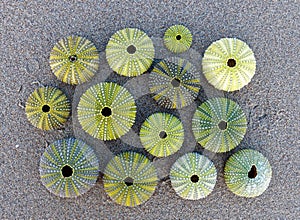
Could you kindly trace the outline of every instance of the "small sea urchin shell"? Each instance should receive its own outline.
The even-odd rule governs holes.
[[[202,145],[206,149],[218,153],[225,152],[229,151],[236,147],[242,140],[246,132],[247,126],[247,122],[246,117],[243,111],[238,104],[231,100],[226,98],[212,98],[201,104],[197,109],[193,117],[192,122],[192,129],[194,133],[196,139],[198,143]]]
[[[153,155],[159,157],[165,157],[175,153],[180,149],[183,143],[184,139],[184,133],[183,126],[180,120],[176,117],[170,114],[164,113],[155,113],[147,118],[145,122],[142,125],[140,132],[140,138],[143,145],[146,150]]]
[[[128,132],[134,123],[136,114],[136,107],[134,99],[127,89],[115,83],[109,82],[105,82],[94,85],[85,91],[85,92],[81,97],[77,108],[78,112],[78,118],[79,122],[84,130],[89,134],[94,137],[105,141],[108,140],[113,140],[118,138]]]
[[[85,82],[91,79],[97,71],[99,67],[99,55],[97,50],[95,46],[92,42],[85,38],[77,36],[70,36],[60,40],[53,48],[50,54],[50,66],[53,72],[58,79],[65,83],[72,84],[80,84]]]
[[[187,51],[190,47],[192,43],[192,35],[189,29],[182,25],[175,25],[170,27],[169,27],[165,33],[164,38],[164,43],[167,48],[172,52],[175,53],[179,53]]]
[[[207,197],[212,191],[216,183],[217,176],[217,172],[213,162],[206,157],[198,153],[194,152],[192,153],[188,153],[179,158],[173,165],[170,171],[170,177],[172,186],[176,192],[179,196],[185,199],[196,200]]]
[[[203,72],[209,83],[211,83],[215,88],[226,91],[232,91],[239,90],[250,82],[252,78],[255,73],[256,67],[256,63],[255,58],[253,52],[246,43],[238,39],[234,38],[222,38],[209,46],[205,52],[204,56],[202,60],[202,64]]]
[[[97,158],[92,148],[87,145],[83,142],[74,138],[65,139],[56,141],[47,147],[40,160],[40,174],[43,185],[52,193],[61,197],[75,197],[83,194],[89,190],[95,184],[98,177],[98,173],[99,167]]]
[[[60,90],[56,88],[52,87],[40,87],[31,93],[26,103],[25,111],[28,119],[34,126],[43,130],[50,130],[54,129],[59,128],[66,122],[70,114],[70,110],[71,108],[70,103],[68,99],[64,93]]]
[[[239,196],[248,197],[255,197],[261,195],[268,187],[271,179],[272,173],[271,167],[268,161],[260,152],[250,149],[245,149],[239,151],[231,156],[227,161],[225,165],[224,172],[225,183],[232,192]]]
[[[108,63],[113,70],[119,74],[125,76],[137,76],[142,74],[148,70],[152,63],[154,58],[154,47],[151,39],[142,31],[138,29],[134,28],[126,28],[119,31],[112,35],[106,47],[106,56]]]
[[[138,153],[132,152],[125,152],[116,156],[110,161],[105,169],[103,178],[104,188],[107,194],[117,203],[125,206],[129,206],[133,207],[141,204],[148,200],[154,192],[157,184],[158,180],[155,167],[152,164],[144,155]]]
[[[170,59],[164,60],[155,65],[150,75],[150,91],[155,94],[153,98],[162,106],[166,108],[175,108],[179,109],[191,104],[197,96],[200,89],[200,73],[193,67],[191,63],[183,59],[174,57]]]

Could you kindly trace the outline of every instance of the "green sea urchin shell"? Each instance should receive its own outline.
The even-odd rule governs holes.
[[[60,90],[56,88],[52,87],[40,87],[31,93],[26,103],[25,111],[28,119],[34,126],[43,130],[50,130],[54,129],[59,128],[66,122],[70,114],[70,110],[71,108],[70,103],[68,99],[64,93]]]
[[[246,132],[247,126],[247,122],[246,117],[243,111],[238,104],[231,100],[226,98],[212,98],[201,104],[197,109],[193,117],[192,122],[192,129],[194,133],[196,139],[198,143],[202,145],[206,149],[218,153],[225,152],[229,151],[233,149],[240,143],[244,136]]]
[[[255,197],[260,195],[268,188],[271,178],[272,174],[272,170],[267,158],[265,158],[260,152],[253,150],[249,149],[245,149],[239,151],[231,156],[227,161],[225,165],[224,174],[225,182],[230,190],[234,193],[239,196],[248,197]]]
[[[253,52],[246,43],[238,39],[234,38],[222,38],[209,46],[205,52],[204,56],[202,60],[202,66],[203,72],[209,83],[211,83],[215,88],[226,91],[232,91],[239,90],[250,82],[252,78],[255,73],[256,67],[256,63],[255,58]]]
[[[165,157],[175,153],[180,149],[183,143],[184,139],[184,131],[183,126],[180,120],[176,117],[170,114],[164,113],[155,113],[147,118],[145,122],[142,125],[140,132],[140,137],[142,144],[147,151],[153,155],[157,157]]]
[[[192,35],[189,29],[182,25],[175,25],[170,27],[169,27],[165,33],[164,38],[164,43],[168,50],[169,50],[174,53],[179,53],[187,51],[190,47],[192,43]]]
[[[119,74],[125,76],[137,76],[142,74],[148,70],[152,63],[154,58],[154,47],[151,39],[142,31],[138,29],[134,28],[126,28],[119,31],[112,35],[106,47],[106,56],[108,63],[113,70]]]
[[[153,98],[162,106],[166,108],[175,108],[179,109],[191,104],[197,96],[200,89],[200,73],[193,67],[191,63],[183,59],[174,57],[170,59],[164,60],[155,65],[153,70],[150,75],[150,91],[155,94]]]
[[[53,72],[58,79],[65,83],[74,85],[83,83],[91,79],[97,71],[99,67],[99,55],[97,50],[95,46],[92,42],[85,38],[77,36],[70,36],[60,40],[53,48],[50,54],[50,66]]]
[[[206,157],[195,152],[192,153],[188,153],[179,158],[173,165],[170,171],[170,177],[172,186],[176,192],[179,196],[185,199],[196,200],[207,197],[212,191],[216,183],[217,176],[217,172],[213,162]]]
[[[134,123],[136,114],[136,107],[134,99],[127,89],[115,83],[109,82],[104,82],[95,85],[89,88],[81,97],[77,108],[78,112],[78,119],[83,129],[89,134],[94,137],[105,141],[108,140],[113,140],[118,138],[128,132]]]
[[[138,153],[132,152],[125,152],[116,156],[110,161],[105,169],[103,178],[104,188],[107,194],[117,203],[125,206],[129,206],[133,207],[141,204],[148,200],[154,192],[157,184],[158,180],[155,167],[152,164],[144,155]]]
[[[92,148],[87,145],[83,142],[74,138],[65,139],[56,141],[47,147],[40,160],[40,174],[43,185],[52,193],[61,197],[75,197],[83,194],[89,190],[93,186],[94,186],[98,177],[98,173],[99,167],[97,158]]]

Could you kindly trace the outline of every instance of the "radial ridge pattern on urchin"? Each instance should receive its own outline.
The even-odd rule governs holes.
[[[79,122],[84,130],[89,134],[94,137],[105,141],[117,139],[128,132],[134,123],[136,114],[136,107],[134,99],[127,89],[115,83],[109,82],[103,82],[92,86],[84,92],[80,99],[77,109],[78,113],[78,118]]]
[[[40,129],[45,130],[50,130],[60,128],[67,120],[70,114],[71,105],[66,95],[62,91],[58,89],[53,87],[48,86],[46,87],[41,87],[35,90],[30,95],[27,100],[25,109],[26,115],[31,124]]]
[[[142,74],[148,70],[151,65],[153,61],[155,52],[152,40],[147,36],[147,34],[140,30],[135,28],[126,28],[119,31],[112,35],[106,47],[106,58],[110,67],[116,72],[121,75],[126,76],[137,76]]]
[[[201,104],[197,109],[193,117],[192,122],[192,129],[196,139],[198,143],[206,149],[218,153],[225,152],[229,151],[233,149],[240,143],[244,136],[246,132],[247,126],[247,122],[246,117],[243,111],[239,105],[233,101],[229,99],[225,98],[212,98]]]
[[[211,83],[215,88],[226,91],[230,92],[231,91],[239,90],[250,82],[255,73],[256,67],[256,62],[253,51],[250,48],[246,43],[238,39],[234,38],[223,38],[215,42],[210,45],[205,52],[202,61],[202,69],[205,76],[209,83]]]
[[[272,175],[272,170],[270,165],[268,159],[259,152],[255,150],[249,149],[245,149],[239,151],[231,156],[227,161],[225,165],[224,172],[225,183],[232,192],[239,196],[248,197],[255,197],[260,195],[268,188]]]
[[[92,42],[85,38],[77,36],[69,36],[62,39],[56,43],[52,50],[50,54],[50,66],[55,76],[63,82],[74,85],[83,83],[91,79],[97,71],[99,67],[99,54],[95,46]]]
[[[180,149],[183,143],[184,139],[184,131],[183,126],[180,120],[176,116],[166,113],[155,113],[147,118],[145,122],[142,125],[140,132],[140,137],[142,144],[147,151],[153,155],[159,157],[165,157],[175,153]]]
[[[110,161],[105,169],[103,178],[104,188],[106,192],[116,203],[126,206],[131,206],[131,207],[139,205],[147,201],[151,197],[155,190],[157,183],[158,179],[155,167],[152,164],[145,156],[139,153],[129,151],[120,154],[116,156]]]
[[[98,175],[99,166],[97,157],[91,147],[90,147],[83,142],[74,138],[65,139],[56,141],[47,147],[40,160],[40,175],[43,185],[52,193],[60,197],[75,197],[83,194],[88,191],[91,187],[95,185]]]
[[[179,109],[191,104],[197,96],[200,89],[200,73],[195,69],[191,63],[181,58],[174,57],[169,59],[163,60],[156,64],[153,69],[149,76],[150,80],[150,91],[154,94],[153,98],[162,106],[166,108],[175,108]]]
[[[179,53],[187,51],[190,47],[192,43],[192,35],[189,29],[182,25],[175,25],[170,27],[166,30],[166,31],[164,35],[164,43],[168,50],[169,50],[174,53]]]
[[[198,153],[194,152],[192,153],[188,153],[179,158],[173,165],[170,171],[170,177],[172,186],[176,193],[181,197],[185,199],[196,200],[207,197],[213,190],[216,183],[217,176],[217,172],[213,162],[206,157]]]

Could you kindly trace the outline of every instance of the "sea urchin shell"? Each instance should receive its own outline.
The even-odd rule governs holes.
[[[56,88],[52,87],[40,87],[33,92],[29,97],[26,103],[25,111],[28,119],[31,123],[33,125],[38,128],[45,130],[50,130],[58,128],[62,126],[67,120],[69,116],[71,107],[68,99],[64,93],[60,90]]]
[[[184,133],[183,126],[180,120],[176,117],[170,114],[164,113],[155,113],[147,118],[145,122],[142,125],[140,132],[140,138],[143,145],[146,150],[153,155],[159,157],[165,157],[175,153],[180,149],[183,143],[184,139]]]
[[[43,185],[52,193],[60,197],[75,197],[83,194],[86,192],[95,184],[98,177],[98,173],[99,167],[97,158],[92,148],[87,145],[83,142],[74,138],[65,139],[56,141],[48,146],[40,159],[40,174]]]
[[[138,29],[134,28],[126,28],[119,31],[112,35],[106,47],[106,56],[108,63],[113,70],[119,74],[125,76],[137,76],[143,74],[151,65],[153,61],[154,57],[154,47],[151,39],[142,31]]]
[[[225,182],[230,190],[237,195],[245,197],[255,197],[261,195],[268,187],[271,179],[272,173],[271,167],[267,159],[260,152],[250,149],[245,149],[239,151],[231,156],[227,161],[225,165],[224,172]]]
[[[99,67],[99,54],[94,44],[90,41],[82,37],[76,36],[70,36],[60,40],[53,48],[50,54],[50,66],[55,76],[63,82],[70,84],[80,84],[85,82],[91,79],[97,71]]]
[[[242,140],[246,132],[247,126],[247,122],[246,117],[243,111],[238,104],[231,100],[226,98],[212,98],[201,104],[197,109],[193,117],[192,122],[192,129],[194,133],[196,139],[198,143],[202,145],[206,149],[218,153],[225,152],[229,151],[236,147]]]
[[[215,88],[226,91],[232,91],[239,90],[250,82],[254,74],[255,74],[256,64],[255,58],[253,52],[246,43],[238,39],[234,38],[222,38],[209,46],[205,52],[204,56],[202,60],[202,64],[203,72],[209,83],[211,83]]]
[[[191,63],[183,59],[174,57],[169,59],[163,60],[154,66],[154,68],[150,74],[150,91],[155,94],[153,98],[162,106],[166,108],[175,108],[179,109],[191,104],[197,96],[200,89],[200,73],[195,69]]]
[[[170,177],[172,186],[176,192],[179,196],[185,199],[196,200],[207,197],[212,191],[216,183],[217,176],[217,172],[213,162],[206,157],[198,153],[194,152],[192,153],[188,153],[179,158],[173,165],[170,171]]]
[[[133,96],[129,92],[128,90],[121,86],[115,83],[109,82],[105,82],[94,85],[85,91],[85,92],[81,97],[77,108],[78,112],[78,119],[83,129],[89,134],[94,137],[105,141],[108,140],[113,140],[118,138],[128,132],[134,123],[136,114],[136,107]]]
[[[190,47],[192,43],[192,35],[189,29],[182,25],[176,25],[169,27],[166,31],[164,37],[164,43],[167,48],[172,52],[175,53],[179,53],[187,51]]]
[[[117,203],[125,206],[129,206],[133,207],[141,204],[148,200],[154,192],[157,184],[158,180],[155,167],[152,164],[144,155],[138,153],[132,152],[125,152],[116,156],[110,161],[105,169],[103,178],[104,188],[107,194]]]

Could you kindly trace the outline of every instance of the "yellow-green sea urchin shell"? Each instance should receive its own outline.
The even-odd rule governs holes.
[[[131,207],[139,205],[147,201],[151,196],[154,192],[158,181],[156,170],[150,161],[143,155],[138,153],[132,152],[125,152],[116,156],[110,161],[105,169],[103,178],[104,188],[107,194],[117,203],[126,206],[131,206]]]
[[[248,197],[255,197],[260,195],[268,188],[272,175],[272,170],[267,158],[265,158],[260,152],[253,150],[249,149],[245,149],[239,151],[231,156],[227,161],[225,165],[224,172],[225,183],[232,192],[239,196]]]
[[[142,125],[140,132],[140,138],[143,145],[146,150],[153,155],[159,157],[165,157],[175,153],[180,149],[183,143],[184,139],[184,131],[183,126],[180,120],[176,117],[170,114],[164,113],[155,113],[147,118],[145,122]]]
[[[136,107],[134,99],[127,89],[115,83],[109,82],[104,82],[91,86],[81,97],[77,108],[78,112],[78,119],[83,129],[89,134],[94,137],[105,141],[117,139],[128,132],[134,123],[136,114]]]
[[[92,42],[85,38],[77,36],[70,36],[60,40],[53,48],[50,54],[50,66],[53,72],[58,79],[65,83],[74,85],[83,83],[91,79],[97,71],[99,67],[99,54],[95,46]]]
[[[213,190],[216,183],[217,176],[217,172],[213,162],[206,157],[195,152],[192,153],[188,153],[179,158],[173,165],[170,171],[170,177],[172,186],[177,194],[181,197],[185,199],[196,200],[207,197]]]
[[[204,56],[202,60],[202,66],[203,72],[209,83],[211,83],[215,88],[226,91],[232,91],[239,90],[250,82],[252,78],[255,73],[256,67],[256,63],[253,51],[249,47],[247,44],[240,40],[235,38],[222,38],[209,46],[205,52]]]
[[[52,87],[40,87],[31,93],[26,103],[25,111],[28,119],[34,126],[43,130],[50,130],[54,129],[59,128],[66,122],[70,114],[71,105],[68,99],[64,93],[60,90],[56,88]]]
[[[52,193],[60,197],[75,197],[83,194],[89,190],[93,186],[94,186],[98,177],[98,171],[99,169],[98,160],[91,147],[90,147],[83,142],[74,138],[70,138],[56,141],[47,147],[40,160],[40,174],[43,185]]]
[[[176,25],[169,27],[166,31],[164,37],[164,43],[168,50],[169,49],[171,52],[175,53],[179,53],[187,51],[190,47],[192,43],[192,35],[189,29],[182,25]]]
[[[148,70],[151,65],[153,61],[155,52],[152,40],[142,31],[138,29],[134,28],[126,28],[119,31],[112,35],[106,47],[106,58],[111,68],[116,72],[121,75],[126,76],[137,76],[142,74]]]
[[[229,151],[233,149],[240,143],[244,136],[246,132],[247,126],[247,122],[246,117],[243,111],[238,104],[231,100],[226,98],[212,98],[201,104],[197,109],[193,117],[192,122],[192,129],[194,133],[196,139],[198,143],[202,145],[206,149],[218,153],[225,152]]]
[[[163,60],[156,64],[149,77],[150,79],[150,90],[154,95],[154,99],[162,106],[166,108],[175,108],[179,109],[191,104],[197,96],[200,89],[200,73],[195,69],[191,63],[181,58],[174,57],[169,59]]]

